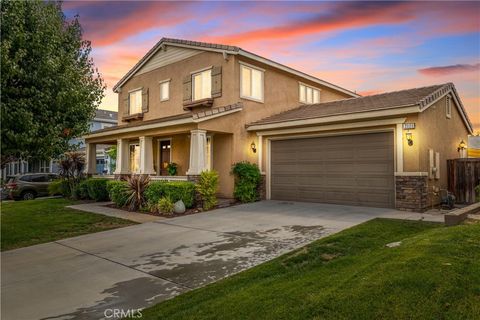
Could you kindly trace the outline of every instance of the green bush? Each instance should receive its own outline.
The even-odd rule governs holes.
[[[476,197],[476,202],[480,202],[480,184],[476,186],[475,189],[476,196],[475,199]]]
[[[196,189],[200,195],[202,201],[202,205],[203,209],[208,210],[214,207],[217,203],[216,193],[218,189],[218,183],[219,177],[217,172],[213,170],[208,171],[204,171],[201,173],[199,181],[196,185]]]
[[[107,190],[107,185],[108,179],[94,178],[90,178],[92,179],[87,179],[85,182],[87,187],[88,193],[88,197],[93,200],[98,201],[105,201],[109,199],[109,196]]]
[[[172,182],[162,181],[154,181],[156,182],[151,182],[145,191],[145,195],[147,202],[149,206],[153,206],[157,204],[162,197],[169,197],[172,202],[176,202],[182,200],[187,208],[191,208],[194,206],[195,194],[195,186],[192,182],[184,181],[176,181]]]
[[[112,180],[108,181],[106,186],[109,197],[112,202],[114,202],[117,207],[124,207],[126,204],[128,199],[128,195],[127,191],[128,189],[127,182],[123,181],[115,180]]]
[[[167,195],[166,197],[162,197],[158,202],[158,210],[162,213],[169,215],[173,214],[174,207],[174,203],[172,201]]]
[[[70,187],[67,180],[62,179],[57,179],[49,184],[48,187],[48,191],[50,195],[61,195],[65,197],[70,197],[71,193],[70,191]]]
[[[88,180],[83,180],[78,184],[77,193],[77,197],[80,199],[89,199],[88,186]]]
[[[236,199],[244,203],[249,202],[253,202],[259,200],[259,195],[258,188],[261,181],[261,174],[259,169],[257,165],[247,162],[240,162],[232,165],[232,173],[235,177],[234,196]]]

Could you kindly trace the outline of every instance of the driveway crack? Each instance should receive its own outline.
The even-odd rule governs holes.
[[[76,248],[56,241],[52,241],[55,243],[62,246],[94,257],[113,263],[139,272],[148,275],[171,283],[189,290],[193,290],[194,288],[187,286],[184,284],[179,283],[167,278],[162,277],[157,275],[151,274],[147,272],[130,266],[114,260],[95,254]]]

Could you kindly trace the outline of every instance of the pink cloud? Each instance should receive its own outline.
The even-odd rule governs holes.
[[[475,63],[477,64],[460,64],[444,66],[430,67],[428,68],[418,69],[418,72],[424,75],[430,76],[447,75],[459,73],[480,71],[480,63]]]

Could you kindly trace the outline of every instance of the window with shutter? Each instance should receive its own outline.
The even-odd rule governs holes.
[[[221,66],[217,66],[212,68],[211,74],[212,80],[212,88],[211,97],[215,98],[220,97],[221,97],[222,93],[222,68]]]

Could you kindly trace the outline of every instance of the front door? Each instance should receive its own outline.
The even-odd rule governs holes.
[[[168,172],[167,167],[170,162],[170,160],[171,144],[169,140],[163,140],[165,141],[160,141],[160,175],[164,176],[168,176]]]

